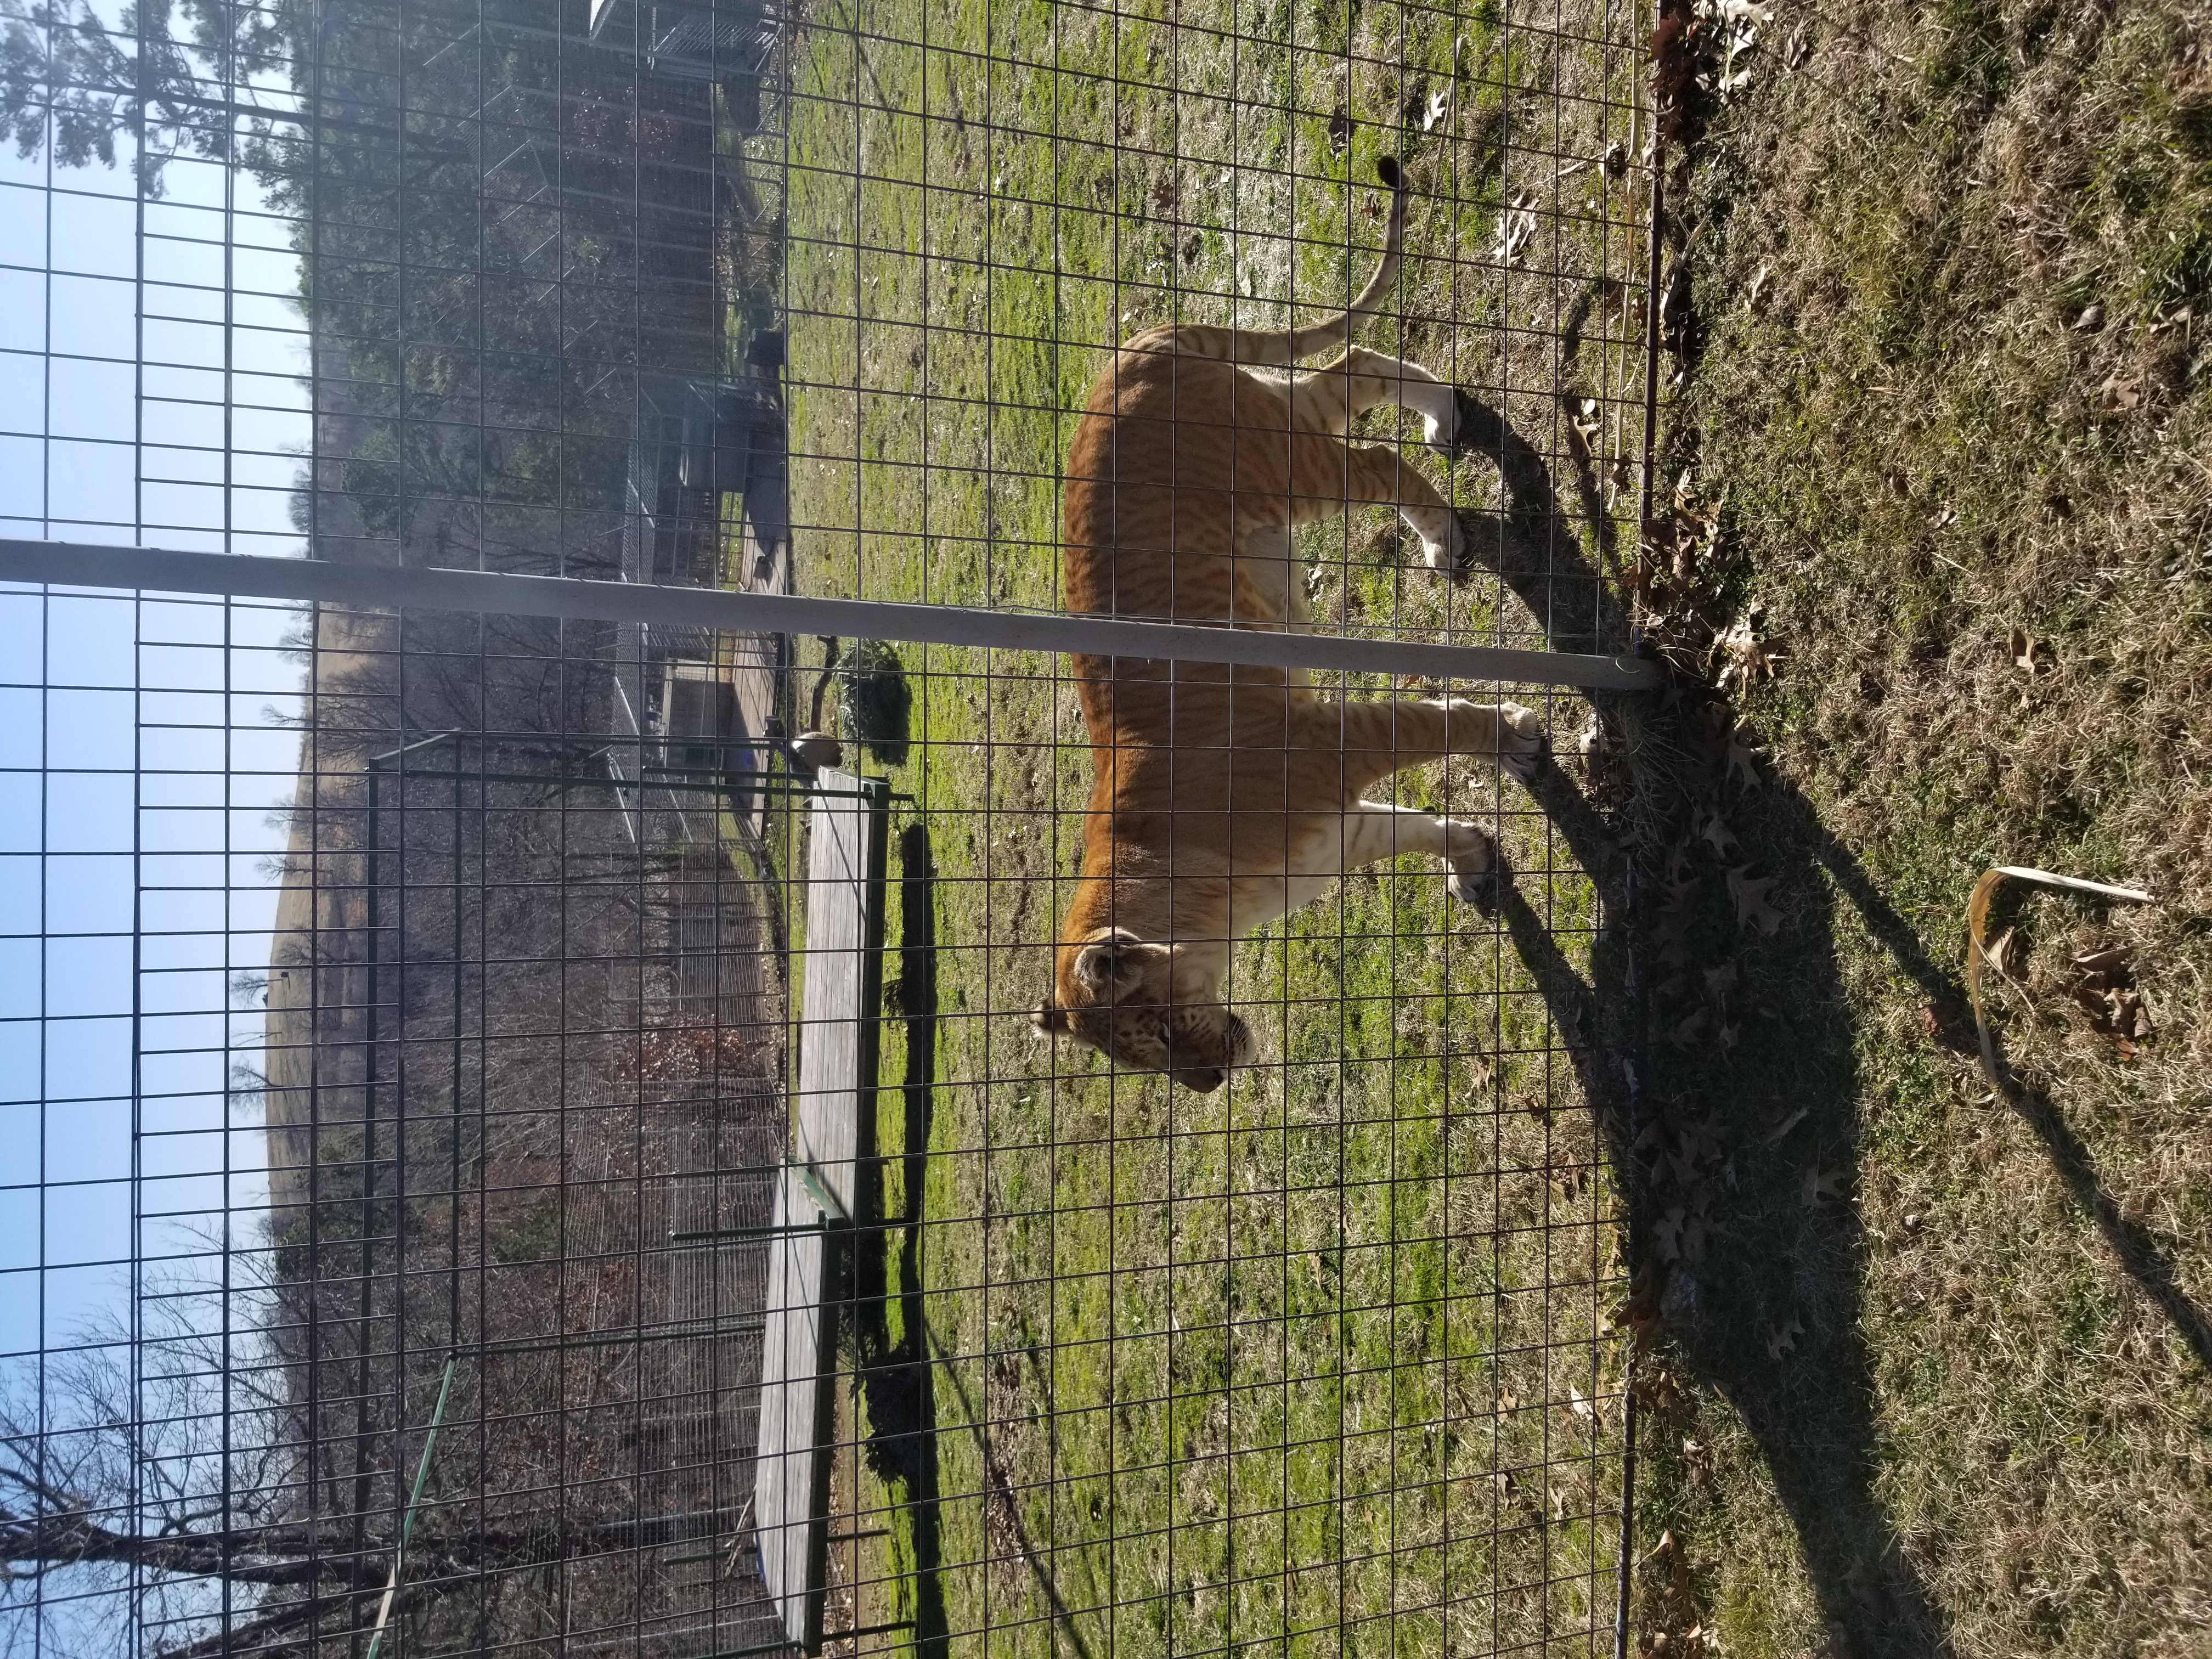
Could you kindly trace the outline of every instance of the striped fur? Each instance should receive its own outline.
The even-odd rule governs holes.
[[[1255,927],[1325,893],[1345,871],[1415,850],[1445,860],[1454,892],[1470,898],[1496,866],[1492,839],[1480,825],[1364,801],[1360,794],[1397,770],[1449,754],[1484,756],[1525,771],[1542,752],[1537,717],[1516,705],[1449,701],[1348,702],[1318,696],[1301,672],[1078,656],[1074,665],[1095,764],[1079,887],[1057,933],[1054,992],[1036,1014],[1039,1026],[1200,1091],[1214,1089],[1255,1053],[1249,1030],[1224,999],[1232,944]],[[1463,532],[1448,501],[1391,446],[1347,443],[1345,434],[1359,411],[1388,402],[1419,411],[1431,444],[1449,449],[1460,431],[1456,392],[1421,367],[1352,346],[1308,373],[1259,374],[1346,342],[1396,276],[1408,195],[1395,161],[1377,169],[1394,192],[1386,246],[1372,277],[1348,308],[1304,327],[1271,332],[1177,324],[1142,331],[1121,347],[1093,386],[1071,450],[1065,513],[1066,605],[1071,611],[1278,629],[1310,625],[1290,530],[1361,501],[1392,504],[1421,541],[1430,567],[1452,574],[1466,553]]]

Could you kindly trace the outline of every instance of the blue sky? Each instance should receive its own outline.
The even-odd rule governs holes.
[[[282,605],[0,588],[0,1350],[9,1368],[126,1313],[134,1287],[216,1270],[205,1252],[227,1218],[246,1243],[264,1190],[258,1116],[228,1100],[234,1067],[259,1062],[258,1006],[232,1007],[231,977],[264,969],[276,896],[266,862],[283,839],[270,816],[293,789],[301,671],[274,648],[295,617]],[[253,179],[201,161],[168,163],[161,201],[141,200],[131,167],[60,170],[5,148],[0,164],[0,535],[261,553],[301,553],[287,499],[309,435],[291,224],[269,212]]]

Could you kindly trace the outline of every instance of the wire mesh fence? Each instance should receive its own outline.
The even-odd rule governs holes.
[[[1577,739],[1633,676],[1626,616],[1649,437],[1650,131],[1638,10],[1601,1],[1444,9],[888,3],[189,5],[176,15],[81,3],[8,12],[1,538],[1,1077],[12,1134],[0,1200],[0,1628],[26,1654],[540,1653],[1613,1651],[1623,1638],[1633,1423],[1622,1339],[1634,1012],[1603,780]],[[1207,470],[1196,404],[1145,430],[1092,402],[1115,343],[1160,325],[1300,328],[1350,302],[1391,233],[1393,170],[1406,179],[1402,274],[1358,325],[1366,357],[1274,387],[1347,388],[1352,459],[1322,489],[1296,465],[1226,612],[1144,582],[1079,530],[1085,422],[1172,468],[1169,520],[1249,488]],[[1064,609],[1273,629],[1235,675],[1170,631],[1066,656],[1036,619]],[[311,578],[129,564],[101,546],[276,556]],[[1534,684],[1468,678],[1486,658],[1404,655],[1414,644],[1545,653]],[[408,584],[453,570],[562,580],[452,598]],[[843,626],[802,599],[927,605]],[[1265,889],[1197,915],[1231,863]],[[1155,811],[1132,782],[1154,750],[1169,757]]]

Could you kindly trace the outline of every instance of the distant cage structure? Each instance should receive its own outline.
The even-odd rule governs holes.
[[[1656,156],[1641,9],[1602,0],[1351,9],[751,0],[195,6],[177,36],[78,1],[10,27],[0,342],[17,398],[0,436],[0,1103],[27,1155],[0,1180],[0,1646],[50,1654],[611,1654],[1628,1652],[1636,1424],[1627,1333],[1637,1019],[1601,733],[1636,687],[1632,576],[1651,459]],[[1411,858],[1365,871],[1237,945],[1228,994],[1257,1036],[1257,1059],[1208,1095],[1038,1038],[1030,1025],[1080,854],[1093,764],[1066,651],[1296,664],[1350,700],[1402,686],[1535,706],[1559,762],[1527,787],[1457,761],[1401,776],[1392,801],[1487,824],[1513,872],[1483,911]],[[1414,191],[1404,275],[1363,336],[1462,387],[1478,441],[1446,459],[1379,411],[1360,427],[1445,488],[1475,544],[1472,580],[1422,571],[1380,507],[1302,527],[1291,554],[1317,621],[1304,640],[1061,617],[1061,471],[1088,386],[1116,340],[1169,319],[1275,327],[1345,303],[1375,254],[1386,155]]]

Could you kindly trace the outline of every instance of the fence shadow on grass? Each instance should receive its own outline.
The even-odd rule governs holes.
[[[903,1489],[902,1510],[914,1556],[912,1601],[915,1651],[925,1659],[950,1659],[951,1640],[943,1579],[943,1543],[933,1356],[925,1317],[921,1255],[926,1216],[927,1168],[934,1116],[938,999],[935,929],[935,869],[927,828],[914,823],[900,837],[901,929],[896,979],[887,989],[886,1006],[903,1020],[905,1042],[901,1097],[903,1121],[899,1161],[902,1180],[902,1212],[873,1233],[857,1302],[856,1344],[868,1417],[867,1461],[878,1479]],[[884,1243],[892,1225],[901,1231],[896,1280],[889,1283]],[[900,1317],[898,1336],[890,1336],[889,1313],[895,1299]]]
[[[1067,1601],[1027,1537],[1009,1482],[992,1451],[976,1401],[969,1397],[927,1318],[923,1251],[927,1219],[927,1166],[934,1121],[939,998],[934,861],[927,827],[911,823],[900,835],[901,930],[897,975],[886,989],[886,1011],[902,1019],[906,1038],[901,1086],[902,1207],[874,1232],[873,1265],[864,1264],[859,1280],[857,1344],[869,1422],[866,1456],[877,1477],[900,1488],[913,1555],[913,1613],[915,1650],[927,1659],[950,1659],[951,1635],[945,1588],[937,1390],[941,1380],[954,1391],[955,1419],[975,1433],[990,1486],[984,1501],[1002,1504],[1024,1557],[1050,1607],[1057,1629],[1079,1659],[1091,1654]],[[881,1242],[893,1228],[901,1233],[895,1279]],[[890,1334],[890,1310],[899,1314],[896,1338]]]
[[[1808,1209],[1791,1148],[1817,1148],[1846,1193],[1855,1173],[1858,1072],[1824,871],[1933,999],[1955,998],[1956,988],[1801,799],[1769,781],[1740,832],[1747,854],[1796,915],[1795,931],[1761,946],[1755,981],[1717,1012],[1705,1047],[1652,1042],[1634,1130],[1614,1056],[1633,1051],[1621,951],[1601,939],[1593,984],[1560,955],[1540,917],[1508,883],[1498,900],[1502,920],[1568,1041],[1649,1254],[1663,1227],[1676,1260],[1662,1304],[1664,1328],[1689,1369],[1741,1413],[1796,1527],[1823,1616],[1856,1659],[1948,1650],[1943,1617],[1899,1547],[1896,1529],[1873,1486],[1877,1443],[1872,1363],[1859,1332],[1858,1219],[1850,1204]],[[1495,411],[1467,399],[1476,447],[1498,459],[1506,503],[1482,524],[1498,574],[1543,627],[1553,650],[1591,652],[1613,637],[1599,577],[1568,528],[1545,459]],[[1656,909],[1647,878],[1636,910],[1627,903],[1628,856],[1606,818],[1564,769],[1547,766],[1530,787],[1557,836],[1599,887],[1608,914],[1626,919],[1644,987],[1652,985]],[[1734,962],[1738,927],[1717,853],[1688,890],[1694,911],[1666,921],[1714,956],[1684,963],[1681,981],[1711,997],[1703,973]],[[1632,713],[1643,727],[1641,755],[1696,757],[1696,735],[1676,730],[1699,706],[1665,694]],[[1612,562],[1601,493],[1584,457],[1574,456],[1576,495]],[[1636,780],[1634,799],[1686,799],[1683,779]],[[1656,1463],[1680,1457],[1662,1421],[1643,1437]],[[1784,1153],[1767,1148],[1779,1118],[1803,1110]],[[1694,825],[1682,811],[1661,833],[1687,840]],[[1647,1590],[1642,1617],[1655,1623],[1663,1611]],[[1655,1026],[1683,1014],[1680,1002],[1655,1012]],[[1646,1548],[1665,1520],[1646,1517]]]

